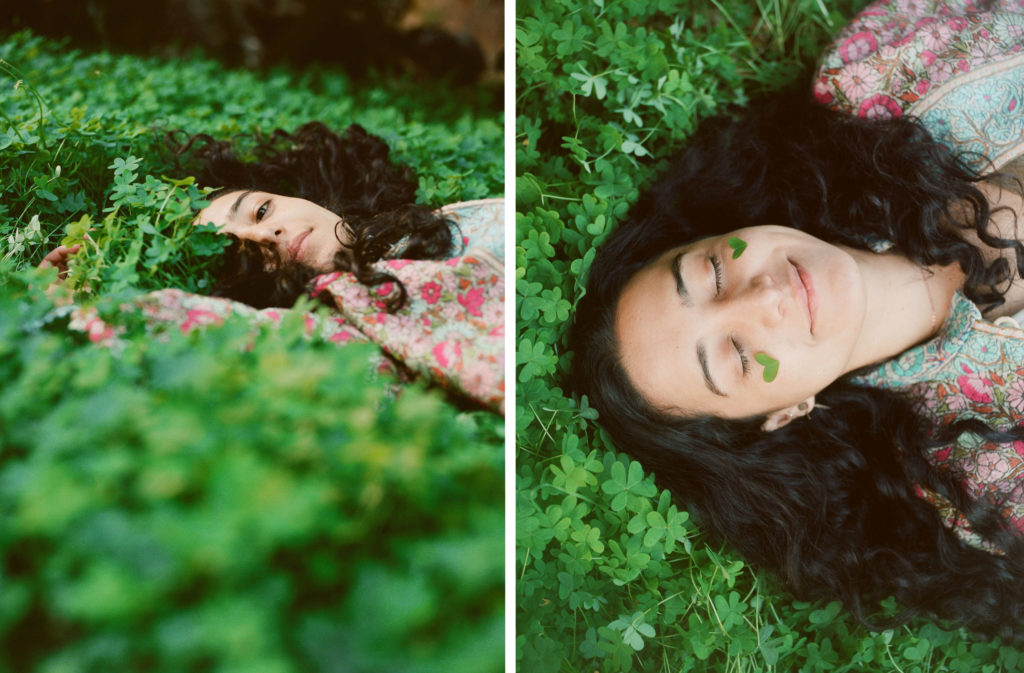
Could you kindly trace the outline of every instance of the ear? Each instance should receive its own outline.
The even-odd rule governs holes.
[[[814,395],[797,404],[768,414],[764,423],[762,424],[761,429],[766,432],[771,432],[787,425],[796,418],[809,414],[815,405]]]

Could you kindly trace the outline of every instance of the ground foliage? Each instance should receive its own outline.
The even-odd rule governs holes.
[[[355,87],[344,77],[327,69],[311,68],[300,75],[279,68],[262,77],[242,70],[227,70],[210,60],[168,61],[102,53],[87,55],[22,31],[0,42],[0,76],[4,93],[0,98],[0,256],[33,267],[52,246],[67,234],[68,226],[86,216],[92,228],[102,221],[131,229],[129,235],[114,235],[115,247],[103,250],[103,265],[115,266],[136,255],[129,247],[138,243],[147,255],[135,270],[143,275],[140,287],[162,287],[173,281],[184,287],[194,280],[194,264],[205,250],[183,250],[176,240],[163,240],[183,219],[183,205],[201,203],[165,147],[165,133],[178,130],[240,140],[243,146],[257,134],[281,128],[289,131],[315,118],[338,130],[354,122],[387,140],[396,159],[414,165],[420,174],[419,200],[434,204],[503,195],[502,121],[494,109],[495,90],[477,89],[454,93],[441,87],[424,88],[409,79],[378,87]],[[164,235],[150,240],[150,228]]]
[[[594,253],[674,148],[680,147],[699,119],[762,93],[808,79],[815,57],[862,2],[803,0],[722,0],[682,2],[665,0],[522,0],[517,6],[516,226],[517,394],[516,423],[517,661],[520,671],[848,671],[1016,671],[1024,662],[1015,649],[921,620],[900,629],[875,634],[855,625],[838,604],[795,602],[773,578],[756,572],[727,548],[710,545],[691,520],[636,462],[615,451],[597,423],[597,411],[566,396],[557,384],[572,360],[564,343],[573,305],[581,295]]]
[[[163,131],[178,129],[223,138],[287,129],[316,118],[339,130],[353,121],[386,138],[398,158],[419,168],[421,200],[435,203],[502,195],[502,123],[488,92],[421,91],[409,81],[359,87],[329,70],[258,75],[226,69],[200,57],[174,62],[82,52],[20,32],[0,42],[0,437],[0,671],[269,671],[498,671],[503,662],[503,422],[491,413],[462,411],[437,391],[409,385],[398,395],[368,368],[373,346],[339,347],[305,338],[301,316],[262,330],[236,320],[197,333],[149,338],[139,319],[120,315],[118,304],[144,290],[170,286],[203,290],[222,238],[191,227],[192,208],[203,203],[203,193],[163,149]],[[60,241],[84,243],[67,283],[77,298],[125,329],[110,348],[96,347],[41,290],[56,276],[33,268]]]

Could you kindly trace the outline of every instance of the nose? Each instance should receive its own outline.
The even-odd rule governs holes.
[[[283,232],[283,228],[276,223],[259,223],[254,225],[245,227],[239,227],[230,232],[243,239],[262,244],[275,244],[279,242]]]
[[[749,282],[741,288],[736,297],[736,311],[738,316],[747,321],[752,321],[759,325],[770,328],[779,325],[785,316],[783,308],[785,297],[784,289],[768,273],[760,273],[750,278]]]

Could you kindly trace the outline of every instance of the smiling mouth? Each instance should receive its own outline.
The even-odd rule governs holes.
[[[295,238],[287,248],[290,257],[292,261],[297,261],[304,242],[312,232],[306,231]]]

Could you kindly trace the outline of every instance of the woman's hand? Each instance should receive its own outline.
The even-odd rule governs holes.
[[[57,291],[62,288],[68,272],[68,263],[70,258],[81,249],[81,243],[73,246],[60,246],[48,253],[37,267],[40,268],[58,268],[57,280],[53,282],[43,291],[57,306],[69,304],[73,301],[69,292]]]
[[[50,268],[54,267],[58,269],[58,282],[62,281],[66,278],[68,271],[68,262],[71,257],[81,249],[81,243],[70,247],[64,246],[60,246],[48,253],[43,259],[37,268]]]

